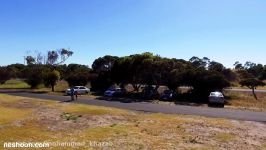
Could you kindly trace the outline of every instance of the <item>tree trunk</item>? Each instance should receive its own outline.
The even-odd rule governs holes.
[[[257,100],[257,97],[255,93],[255,87],[253,87],[252,90],[253,95],[256,100]]]
[[[54,92],[54,85],[52,85],[52,92]]]
[[[138,93],[141,86],[141,84],[133,84],[134,91],[136,91]]]

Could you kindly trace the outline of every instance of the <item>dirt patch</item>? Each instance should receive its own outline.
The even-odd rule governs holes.
[[[205,122],[200,122],[202,123],[197,122],[188,124],[181,125],[186,129],[186,133],[191,136],[185,140],[192,146],[203,146],[201,147],[208,145],[211,147],[218,147],[221,149],[260,149],[262,144],[266,142],[266,125],[261,123],[256,122],[240,121],[229,121],[233,124],[232,125],[231,127],[227,127],[222,125],[216,125],[214,126]]]
[[[100,115],[74,114],[71,115],[79,116],[77,118],[68,120],[62,117],[63,112],[57,109],[46,107],[48,108],[43,108],[38,110],[35,115],[37,118],[38,123],[43,126],[46,126],[49,130],[53,131],[66,130],[72,130],[89,128],[96,127],[106,126],[110,126],[114,124],[119,124],[126,123],[127,119],[126,118],[122,116],[104,115]]]
[[[12,122],[11,126],[12,125],[13,126],[20,127],[24,126],[24,124],[25,120],[19,120]]]
[[[261,144],[266,142],[266,124],[256,122],[244,121],[232,121],[235,126],[235,129],[231,131],[233,133],[242,139],[244,140],[238,140],[239,144],[247,145],[251,145],[257,147],[259,147]]]
[[[14,103],[4,102],[3,101],[1,102],[0,100],[0,104],[3,106],[11,108],[25,109],[36,108],[40,107],[40,106],[45,104],[41,102],[36,101],[38,102],[32,102],[28,100],[30,99],[20,99],[20,100]]]
[[[114,143],[119,145],[116,148],[123,147],[126,143],[130,145],[131,144],[132,148],[149,149],[219,149],[223,150],[232,149],[247,149],[252,150],[263,149],[264,143],[266,143],[266,124],[261,123],[257,122],[241,121],[220,119],[210,119],[203,117],[191,117],[181,116],[178,120],[172,119],[166,120],[162,119],[148,118],[134,122],[134,127],[132,128],[135,132],[132,134],[114,139]],[[140,138],[139,136],[144,137],[146,138]],[[136,132],[141,134],[135,134]],[[141,139],[142,141],[137,140]]]

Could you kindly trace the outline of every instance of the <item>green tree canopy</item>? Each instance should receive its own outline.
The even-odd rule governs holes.
[[[52,92],[54,92],[54,88],[56,84],[60,79],[60,72],[56,70],[51,71],[47,72],[44,74],[44,82],[45,86],[50,87],[52,88]]]
[[[255,93],[255,89],[259,86],[264,86],[265,84],[264,82],[255,78],[247,78],[240,81],[241,86],[245,86],[253,90],[252,91],[252,92],[255,99],[258,99]]]

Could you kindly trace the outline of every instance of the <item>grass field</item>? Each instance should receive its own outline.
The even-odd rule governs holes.
[[[242,86],[238,83],[234,83],[236,82],[232,83],[232,88],[243,89],[250,89],[248,87],[244,86]],[[266,90],[266,86],[260,86],[256,88],[258,89],[256,90]],[[265,80],[264,81],[265,83]]]
[[[30,87],[25,81],[24,81],[20,79],[10,79],[12,80],[8,80],[5,84],[0,85],[0,89],[23,89],[27,90],[28,89],[29,91]],[[55,92],[64,92],[68,87],[69,89],[69,87],[66,81],[59,81],[55,87]],[[33,91],[37,91],[50,92],[51,90],[51,88],[48,88],[43,85],[39,85],[37,89],[30,89]]]
[[[0,94],[0,147],[5,142],[40,142],[44,141],[49,142],[80,142],[85,144],[74,148],[79,149],[261,149],[265,148],[266,142],[266,125],[261,123],[238,121],[222,119],[214,119],[202,117],[178,115],[168,115],[164,114],[135,112],[118,109],[85,105],[79,104],[64,103],[19,97],[9,96]],[[51,147],[51,149],[72,149],[75,147]],[[101,145],[98,143],[106,143]]]

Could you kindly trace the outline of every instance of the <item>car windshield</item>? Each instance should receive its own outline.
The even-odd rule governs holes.
[[[74,89],[79,89],[79,87],[74,87]]]
[[[115,91],[115,89],[113,88],[109,88],[108,91]]]
[[[108,91],[117,91],[121,90],[121,88],[109,88]]]

